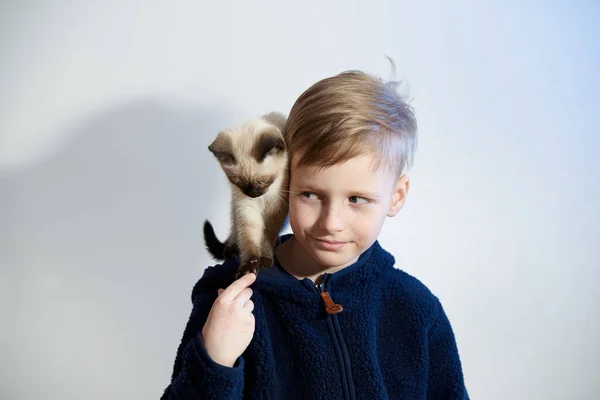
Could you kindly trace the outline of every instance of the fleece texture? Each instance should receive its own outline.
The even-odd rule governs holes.
[[[269,269],[261,271],[252,287],[256,328],[250,345],[232,368],[216,364],[206,352],[202,340],[201,331],[219,289],[228,286],[233,280],[239,261],[231,260],[207,269],[192,290],[192,310],[177,351],[171,380],[160,399],[437,399],[452,400],[469,398],[465,387],[460,359],[451,325],[438,298],[420,281],[395,267],[395,258],[376,242],[354,264],[334,274],[325,275],[323,288],[316,287],[310,279],[299,280],[290,275],[277,263]],[[319,290],[326,290],[335,303],[342,305],[343,311],[337,314],[328,314]],[[290,239],[288,234],[280,240]]]

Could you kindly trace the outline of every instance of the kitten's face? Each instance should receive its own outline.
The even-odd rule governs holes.
[[[209,149],[219,161],[223,170],[232,184],[239,188],[241,192],[250,197],[255,198],[261,196],[266,193],[273,182],[287,166],[287,156],[282,132],[284,126],[279,122],[262,117],[252,120],[238,127],[220,132],[217,137],[209,147]]]

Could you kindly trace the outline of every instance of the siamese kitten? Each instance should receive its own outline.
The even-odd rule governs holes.
[[[221,131],[208,148],[218,160],[230,183],[232,195],[231,202],[231,228],[229,237],[224,243],[220,242],[208,220],[204,223],[204,237],[206,248],[216,260],[240,257],[240,267],[237,272],[236,279],[248,272],[256,272],[272,265],[274,260],[273,250],[288,213],[288,191],[289,187],[288,158],[283,133],[287,117],[281,114],[273,112],[251,120],[237,127]]]

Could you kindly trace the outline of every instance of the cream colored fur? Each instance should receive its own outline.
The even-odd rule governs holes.
[[[241,259],[240,274],[249,271],[257,271],[273,264],[273,248],[285,220],[288,210],[288,158],[283,139],[286,117],[279,113],[270,113],[246,122],[240,126],[221,131],[209,148],[219,160],[231,186],[231,226],[230,235],[226,243],[230,250],[237,247]],[[277,144],[271,151],[259,151],[270,147],[277,139]],[[259,158],[266,153],[264,159]]]

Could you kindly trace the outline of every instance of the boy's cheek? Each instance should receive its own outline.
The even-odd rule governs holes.
[[[310,209],[301,204],[294,204],[290,203],[290,217],[295,219],[299,221],[303,221],[308,218],[308,214],[310,213]]]
[[[296,222],[304,226],[311,225],[317,217],[319,212],[316,205],[311,205],[304,202],[296,202],[292,201],[290,204],[289,215],[290,213],[290,219],[292,219]]]
[[[301,199],[297,198],[296,199],[292,199],[289,203],[290,211],[290,213],[295,212],[300,212],[304,213],[308,211],[311,211],[314,207],[314,205],[312,205]]]

